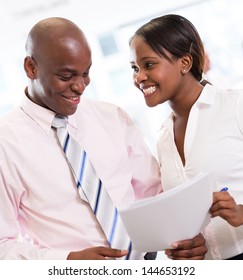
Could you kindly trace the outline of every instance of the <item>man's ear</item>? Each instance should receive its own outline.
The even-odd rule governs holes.
[[[185,74],[189,72],[191,68],[193,63],[193,59],[191,55],[189,54],[185,55],[181,58],[181,70],[182,74]]]
[[[26,58],[25,56],[24,63],[24,67],[27,77],[31,79],[32,80],[34,80],[36,78],[37,70],[37,65],[33,58],[29,56],[27,56]]]

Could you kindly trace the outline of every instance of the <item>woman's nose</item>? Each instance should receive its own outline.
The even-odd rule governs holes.
[[[141,71],[141,70],[135,74],[134,77],[134,81],[138,84],[139,84],[144,81],[147,80],[148,76],[147,78],[147,75],[145,71]]]

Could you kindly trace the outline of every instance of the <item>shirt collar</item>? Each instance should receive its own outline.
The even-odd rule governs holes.
[[[32,118],[48,135],[51,129],[52,123],[56,113],[37,104],[32,101],[28,98],[26,94],[24,94],[20,107],[30,118]],[[70,115],[72,116],[68,116],[68,124],[69,124],[75,128],[77,128],[77,124],[75,115]]]
[[[206,84],[203,89],[198,99],[194,105],[199,104],[206,104],[210,105],[214,103],[214,101],[216,94],[216,87],[215,87],[210,84]]]
[[[215,87],[210,84],[206,84],[203,89],[199,97],[193,106],[200,106],[200,104],[211,105],[215,102],[214,101],[216,95],[216,91],[217,91],[216,87]],[[162,126],[161,128],[165,126],[170,127],[172,130],[173,128],[173,118],[174,116],[172,111],[169,116]]]

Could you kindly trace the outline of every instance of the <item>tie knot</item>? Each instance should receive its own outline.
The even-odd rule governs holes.
[[[56,115],[53,120],[52,125],[52,127],[57,128],[59,128],[66,127],[67,121],[67,117],[60,115]]]

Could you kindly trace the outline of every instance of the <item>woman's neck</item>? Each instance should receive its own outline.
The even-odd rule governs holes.
[[[182,90],[181,88],[180,94],[178,94],[172,99],[168,101],[169,104],[173,111],[175,118],[180,117],[188,117],[188,116],[193,105],[196,102],[200,95],[203,88],[203,86],[198,82],[195,83],[191,83],[187,85],[185,85]]]

